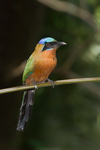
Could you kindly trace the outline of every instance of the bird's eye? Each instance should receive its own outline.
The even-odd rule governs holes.
[[[50,43],[46,43],[46,46],[49,47],[50,47]]]

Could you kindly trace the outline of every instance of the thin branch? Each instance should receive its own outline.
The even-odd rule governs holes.
[[[65,12],[77,17],[83,20],[84,21],[97,31],[98,30],[95,22],[93,18],[93,15],[88,11],[84,9],[80,8],[77,6],[71,3],[63,1],[53,0],[38,0],[39,2],[53,9],[61,12]]]
[[[93,78],[85,78],[71,79],[64,80],[54,81],[55,85],[59,85],[70,84],[78,83],[87,82],[91,82],[100,81],[100,77],[95,77]],[[10,88],[2,89],[0,90],[0,94],[3,94],[13,92],[19,91],[32,89],[36,87],[33,85],[29,86],[25,85],[26,86],[19,86]],[[48,87],[53,85],[49,82],[45,82],[47,83],[42,83],[37,85],[38,88],[43,87]]]
[[[94,94],[98,97],[100,98],[100,87],[95,84],[97,83],[80,83],[81,87],[82,86],[87,90]],[[67,78],[81,78],[83,77],[71,71],[68,71],[67,76]]]
[[[22,74],[25,67],[27,61],[26,60],[21,63],[21,64],[16,67],[15,67],[10,71],[9,72],[7,75],[8,76],[4,79],[6,80],[11,80],[16,77],[20,76]]]
[[[54,72],[54,73],[64,76],[64,77],[69,79],[70,78],[74,78],[81,79],[84,78],[80,75],[74,72],[73,72],[70,70],[66,72],[64,67],[62,70],[62,67],[57,68]],[[100,98],[100,87],[96,85],[96,83],[91,82],[93,83],[88,82],[90,83],[86,82],[88,83],[82,82],[80,82],[80,85],[84,87],[85,87],[85,89],[91,92]]]
[[[90,37],[86,37],[88,38],[84,40],[86,41],[81,42],[79,46],[78,44],[75,49],[74,47],[74,50],[72,54],[71,52],[68,58],[64,63],[62,67],[65,71],[65,67],[67,71],[68,70],[72,67],[72,66],[78,57],[79,57],[83,50],[86,51],[84,50],[88,50],[86,48],[93,42],[94,38],[94,34],[90,35],[88,36]]]

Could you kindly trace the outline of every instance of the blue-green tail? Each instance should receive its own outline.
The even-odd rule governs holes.
[[[17,130],[19,131],[23,131],[26,125],[30,118],[32,111],[32,106],[34,102],[34,98],[35,90],[27,90],[29,91],[24,91],[24,93],[22,103],[20,110],[19,119],[17,126]]]

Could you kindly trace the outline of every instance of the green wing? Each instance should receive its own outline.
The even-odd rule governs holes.
[[[34,60],[33,55],[31,55],[28,60],[26,65],[25,68],[23,75],[22,81],[25,82],[26,79],[29,75],[33,73],[35,64],[34,65]]]

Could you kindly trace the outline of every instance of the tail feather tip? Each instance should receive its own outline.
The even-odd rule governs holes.
[[[16,130],[17,129],[19,131],[23,131],[24,129],[25,128],[21,126],[17,126]]]

